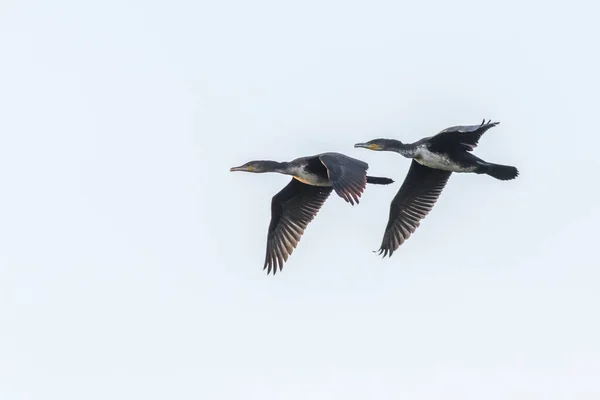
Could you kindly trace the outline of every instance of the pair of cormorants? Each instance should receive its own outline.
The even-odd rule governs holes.
[[[389,217],[379,252],[383,257],[392,255],[416,229],[424,217],[430,212],[446,184],[452,172],[486,174],[500,180],[511,180],[520,175],[516,167],[486,162],[471,153],[484,133],[499,123],[484,120],[478,125],[448,127],[435,135],[407,144],[391,139],[375,139],[365,143],[357,143],[353,147],[379,151],[393,151],[413,160],[403,184],[391,203]],[[342,154],[329,152],[313,156],[298,158],[290,162],[252,161],[238,167],[234,167],[229,170],[259,173],[274,172],[293,176],[289,184],[272,198],[271,209],[271,220],[268,231],[266,255],[263,269],[267,269],[267,273],[281,271],[284,263],[292,253],[307,226],[314,218],[333,190],[351,205],[358,204],[367,183],[385,185],[393,183],[391,178],[367,176],[368,164]]]

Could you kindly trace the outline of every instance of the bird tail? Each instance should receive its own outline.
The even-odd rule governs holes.
[[[487,163],[482,166],[481,172],[500,180],[511,180],[515,178],[520,174],[517,168],[513,166],[509,166],[497,164]]]
[[[394,182],[392,179],[383,177],[379,177],[367,176],[366,179],[367,179],[367,183],[371,184],[386,185],[390,184]]]

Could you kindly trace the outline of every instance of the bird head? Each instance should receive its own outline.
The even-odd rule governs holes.
[[[244,164],[240,166],[230,168],[230,172],[240,171],[257,173],[272,172],[276,172],[280,163],[273,161],[254,160],[256,161],[251,161]]]
[[[398,149],[402,144],[402,142],[395,140],[388,139],[384,139],[380,138],[381,139],[376,139],[363,143],[358,143],[353,146],[356,148],[365,148],[370,150],[379,151],[394,151]]]

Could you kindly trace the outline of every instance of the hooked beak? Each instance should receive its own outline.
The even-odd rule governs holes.
[[[247,166],[237,166],[239,167],[234,167],[230,168],[230,172],[240,171],[251,172],[254,168],[255,167]]]
[[[354,145],[354,148],[365,148],[371,150],[380,150],[381,148],[382,147],[376,144],[360,143],[358,143]]]

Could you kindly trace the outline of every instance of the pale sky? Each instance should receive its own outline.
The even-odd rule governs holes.
[[[600,264],[597,260],[597,228],[600,223],[598,101],[600,82],[598,6],[591,2],[500,1],[354,2],[335,0],[294,2],[264,1],[5,1],[0,5],[0,400],[262,399],[600,399]],[[389,260],[376,257],[392,200],[411,162],[397,154],[354,149],[352,144],[384,136],[410,142],[455,125],[479,123],[485,117],[501,123],[484,135],[475,154],[488,161],[518,166],[521,176],[507,183],[480,175],[453,175],[436,206],[414,234]],[[333,194],[308,229],[281,274],[267,276],[262,269],[271,199],[290,179],[276,174],[229,173],[229,168],[254,159],[286,160],[333,150],[369,162],[369,174],[394,178],[393,186],[370,186],[355,208]]]

